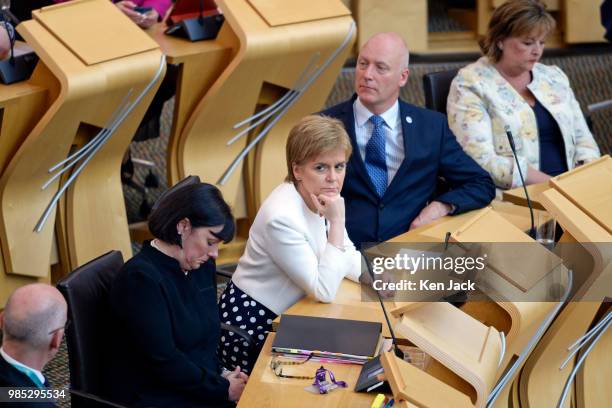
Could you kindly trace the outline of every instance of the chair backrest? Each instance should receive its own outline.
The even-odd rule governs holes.
[[[108,394],[104,392],[105,354],[112,352],[108,347],[108,339],[110,335],[110,316],[109,293],[112,282],[124,264],[121,252],[117,251],[111,251],[76,269],[58,282],[57,287],[66,299],[68,306],[68,317],[70,324],[67,329],[66,336],[68,350],[71,387],[76,390],[100,396]]]
[[[425,98],[425,106],[429,109],[442,113],[446,115],[447,99],[451,83],[455,76],[457,75],[458,69],[452,69],[452,70],[429,73],[423,76],[423,82]]]
[[[190,175],[186,177],[178,182],[173,186],[167,189],[157,200],[150,211],[154,211],[158,206],[161,200],[169,194],[179,189],[184,186],[193,184],[200,183],[200,179],[199,176]]]

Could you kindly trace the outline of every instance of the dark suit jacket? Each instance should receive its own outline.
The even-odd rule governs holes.
[[[38,387],[28,376],[15,368],[0,356],[0,387]],[[19,407],[29,407],[52,408],[56,407],[55,403],[47,402],[30,403],[24,402],[14,402],[9,405],[16,408]],[[48,382],[45,379],[45,387],[49,386]]]
[[[348,163],[346,176],[342,192],[346,205],[346,227],[350,238],[356,246],[366,243],[375,243],[385,241],[407,231],[412,221],[433,197],[439,176],[444,177],[451,189],[434,199],[456,206],[455,214],[486,206],[495,197],[495,186],[488,173],[464,152],[448,127],[446,117],[442,114],[399,101],[399,108],[404,138],[405,158],[382,198],[378,197],[372,184],[362,159],[356,142],[353,105],[356,95],[352,99],[323,111],[321,114],[337,118],[342,121],[350,137],[353,148],[353,153]]]

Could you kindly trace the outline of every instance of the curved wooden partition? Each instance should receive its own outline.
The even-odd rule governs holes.
[[[213,40],[191,42],[185,39],[167,35],[163,32],[167,29],[166,23],[158,23],[146,31],[159,45],[166,56],[168,63],[178,65],[179,69],[174,107],[172,126],[167,149],[167,182],[170,187],[181,179],[179,170],[178,149],[179,141],[185,125],[202,99],[230,62],[237,46],[237,40],[227,25],[223,25],[218,37]]]
[[[554,317],[556,308],[561,306],[555,301],[545,302],[550,284],[549,280],[558,281],[567,277],[567,271],[561,263],[561,259],[533,241],[530,237],[492,209],[485,209],[477,212],[473,218],[453,233],[452,239],[460,243],[479,243],[494,242],[500,244],[501,251],[487,251],[489,266],[494,273],[488,273],[479,284],[488,288],[488,295],[494,302],[479,302],[475,305],[468,304],[462,309],[480,320],[478,316],[483,316],[485,322],[502,322],[506,336],[506,350],[497,372],[498,390],[492,390],[500,395],[495,396],[495,406],[502,407],[507,406],[513,382],[519,377],[519,373],[535,346]],[[514,243],[521,244],[520,251],[513,252],[512,248],[504,247],[503,243]],[[568,287],[569,282],[564,281],[564,287]]]
[[[429,302],[411,310],[405,313],[396,328],[397,332],[413,343],[469,384],[466,396],[470,398],[475,407],[485,407],[488,395],[495,383],[496,375],[503,349],[500,333],[494,328],[478,321],[448,303],[442,302]]]
[[[606,156],[597,161],[571,171],[550,181],[552,188],[540,194],[543,205],[572,237],[570,241],[581,246],[591,259],[587,264],[590,270],[583,272],[575,284],[571,300],[551,326],[527,363],[520,378],[520,391],[521,407],[557,406],[571,373],[576,366],[577,360],[571,357],[569,347],[586,334],[600,320],[602,312],[609,311],[609,303],[612,296],[612,237],[610,233],[612,226],[612,185],[608,182],[612,169],[612,159]],[[604,344],[609,344],[611,335],[607,334],[582,367],[575,387],[578,391],[575,395],[571,386],[562,406],[571,407],[605,406],[612,398],[612,393],[605,375],[609,370],[610,360],[596,357]],[[574,263],[574,268],[580,268],[582,263]]]
[[[121,159],[140,121],[158,86],[165,67],[163,56],[154,42],[107,0],[81,0],[41,9],[33,13],[33,20],[22,23],[17,29],[41,59],[32,81],[46,82],[50,87],[49,106],[17,151],[0,179],[0,229],[4,264],[7,273],[33,277],[48,277],[57,208],[53,201],[66,186],[64,213],[60,219],[66,222],[58,230],[64,236],[57,239],[67,243],[70,269],[80,265],[111,249],[120,249],[126,258],[132,255],[119,172]],[[58,165],[82,144],[90,147],[72,167]],[[67,170],[60,178],[61,169]],[[53,174],[48,170],[57,167]]]
[[[461,307],[461,311],[486,326],[490,326],[505,334],[505,351],[494,374],[494,383],[497,387],[504,374],[514,367],[511,373],[500,387],[495,406],[504,406],[508,400],[508,395],[520,370],[538,338],[537,333],[550,316],[558,302],[534,302],[533,299],[542,299],[547,290],[546,280],[541,278],[549,271],[560,264],[560,259],[539,245],[523,232],[524,224],[523,220],[519,221],[520,228],[515,225],[514,211],[501,206],[499,210],[488,208],[443,219],[394,239],[393,242],[427,242],[431,240],[441,242],[447,232],[452,232],[451,239],[466,248],[471,243],[496,243],[500,245],[504,243],[520,243],[532,251],[529,258],[535,260],[522,270],[512,266],[525,263],[520,259],[528,257],[523,253],[518,254],[518,259],[513,259],[517,254],[494,253],[484,248],[490,258],[489,267],[496,273],[488,273],[477,280],[479,287],[487,287],[487,301],[469,301]],[[451,377],[439,367],[434,367],[431,373],[465,394],[473,397],[475,389],[460,381],[461,376]],[[390,311],[396,315],[403,306],[403,311],[410,311],[417,308],[419,304],[399,304],[400,308]],[[418,237],[410,236],[418,232]],[[488,389],[487,394],[494,389]]]
[[[299,118],[321,109],[350,50],[355,36],[351,28],[353,23],[348,10],[340,1],[318,0],[307,2],[297,1],[219,0],[218,4],[224,13],[226,21],[218,40],[232,49],[232,60],[199,103],[186,123],[179,140],[177,153],[178,179],[190,174],[198,175],[203,181],[217,183],[233,161],[255,135],[257,128],[228,147],[227,142],[249,124],[234,130],[235,125],[280,100],[290,91],[300,89],[319,70],[319,75],[312,79],[309,87],[300,92],[294,104],[287,109],[245,162],[239,162],[236,169],[221,187],[225,198],[233,206],[236,218],[252,218],[258,206],[271,190],[285,178],[285,143],[289,130]],[[261,122],[259,129],[275,120],[276,114]],[[326,65],[324,64],[337,49],[336,57]],[[284,110],[281,106],[277,114]]]
[[[4,171],[10,160],[43,114],[48,104],[49,93],[47,86],[52,86],[52,81],[45,86],[32,81],[17,83],[10,85],[0,85],[0,174]],[[4,305],[10,293],[18,287],[36,281],[48,281],[49,277],[46,275],[42,278],[11,275],[6,275],[4,263],[0,259],[0,305]]]

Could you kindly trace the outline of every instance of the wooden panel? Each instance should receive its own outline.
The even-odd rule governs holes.
[[[381,362],[384,368],[385,376],[389,383],[396,401],[403,400],[416,404],[419,407],[427,408],[450,407],[474,407],[469,397],[436,378],[397,357],[391,352],[386,352],[381,355]]]
[[[346,16],[351,14],[350,10],[339,0],[320,0],[298,1],[276,0],[247,0],[251,5],[271,27],[277,26],[317,20],[327,18]]]
[[[600,6],[603,0],[564,0],[564,12],[565,42],[570,44],[592,42],[605,42],[604,36],[605,30],[600,21]]]
[[[158,48],[157,44],[153,41],[135,24],[111,3],[105,0],[80,0],[43,8],[32,13],[33,18],[41,23],[78,57],[84,62],[89,65],[127,56]],[[108,44],[113,46],[106,47],[100,46],[100,44]],[[126,20],[131,23],[126,25]]]
[[[167,27],[164,23],[158,23],[146,31],[159,45],[170,64],[180,64],[180,71],[177,81],[177,85],[171,130],[168,143],[166,164],[167,170],[167,180],[169,187],[181,179],[179,168],[179,155],[178,148],[185,123],[193,113],[195,108],[232,59],[233,47],[237,47],[236,41],[224,26],[216,40],[191,42],[183,39],[165,35],[164,32]],[[234,207],[234,216],[238,215]],[[227,40],[228,33],[231,40]]]
[[[612,159],[606,155],[600,159],[561,175],[556,178],[551,179],[551,184],[565,196],[610,233],[612,233],[612,181]]]
[[[369,37],[377,33],[392,31],[399,33],[406,42],[411,52],[418,51],[425,51],[427,48],[427,0],[358,0],[356,10],[356,19],[359,30],[358,37],[358,49],[360,49]]]
[[[582,408],[596,407],[605,406],[612,401],[612,387],[609,386],[612,375],[612,330],[609,326],[608,329],[591,351],[585,360],[582,369],[580,370],[576,379],[576,387],[577,407]],[[610,312],[608,307],[608,313]]]
[[[0,136],[0,172],[4,172],[9,162],[40,118],[47,107],[49,94],[47,89],[29,81],[6,85],[0,85],[0,109],[1,113]],[[0,308],[5,304],[10,294],[19,287],[29,283],[40,282],[49,282],[49,270],[48,266],[39,270],[30,269],[19,275],[6,273],[3,259],[0,259]],[[1,251],[7,251],[8,246],[4,246]],[[0,258],[4,258],[3,254]]]
[[[466,243],[470,242],[485,243],[523,243],[520,254],[509,250],[503,245],[491,245],[486,247],[487,259],[487,264],[508,281],[511,282],[524,292],[532,288],[545,276],[561,264],[561,259],[556,256],[541,245],[536,245],[533,239],[507,221],[500,215],[488,208],[479,211],[474,217],[463,226],[454,232],[451,238],[456,241]]]
[[[30,20],[19,24],[18,30],[40,57],[39,66],[44,66],[46,70],[36,69],[32,81],[49,78],[45,83],[50,85],[59,84],[58,90],[50,88],[50,105],[10,161],[0,180],[0,232],[6,270],[11,273],[41,273],[47,276],[55,230],[56,208],[52,207],[46,222],[39,233],[34,231],[35,226],[61,185],[57,178],[44,190],[40,188],[51,176],[48,169],[66,158],[70,151],[77,135],[91,136],[94,132],[81,132],[82,129],[99,129],[104,128],[127,94],[132,91],[130,103],[153,81],[151,88],[124,121],[89,160],[66,193],[66,207],[65,228],[58,229],[58,233],[65,233],[62,242],[67,242],[69,247],[70,269],[80,265],[111,249],[120,249],[126,258],[132,255],[119,171],[122,157],[163,76],[162,53],[157,49],[120,58],[112,58],[108,61],[90,66],[86,65],[38,20]],[[113,5],[103,0],[90,0],[86,2],[76,2],[67,8],[85,6],[97,1],[114,10]],[[108,18],[120,20],[118,24],[134,26],[133,22],[121,15],[108,13]],[[111,50],[116,46],[98,35],[97,48]],[[106,20],[109,28],[116,24]]]
[[[348,388],[339,388],[326,395],[321,395],[305,391],[304,388],[312,384],[312,380],[278,378],[269,366],[272,358],[271,347],[275,337],[275,333],[269,333],[242,395],[238,403],[238,408],[313,408],[331,408],[335,407],[350,408],[370,408],[374,396],[369,393],[357,393],[353,391],[361,369],[361,365],[351,364],[341,364],[325,363],[325,367],[331,370],[337,380],[347,381]],[[307,376],[313,376],[322,363],[313,361],[300,365],[283,366],[283,373],[288,375]]]
[[[539,201],[539,195],[544,191],[550,188],[549,183],[545,182],[527,186],[529,197],[533,208],[543,210],[545,209]],[[503,200],[509,202],[519,205],[523,206],[527,206],[527,202],[525,193],[523,187],[519,187],[512,189],[503,191]]]
[[[495,200],[490,204],[492,208],[506,220],[522,231],[528,231],[531,227],[531,221],[529,209],[527,207],[521,206],[506,202]]]
[[[564,229],[568,231],[580,242],[612,242],[612,236],[609,232],[593,219],[586,214],[576,205],[560,192],[554,189],[550,189],[542,194],[542,203]]]
[[[498,365],[501,355],[501,341],[499,333],[496,329],[484,325],[448,303],[440,302],[436,303],[432,302],[412,310],[404,315],[397,327],[397,331],[424,351],[469,383],[476,392],[475,407],[482,407],[486,406],[486,398],[495,381]]]
[[[520,385],[519,394],[521,401],[521,407],[529,408],[552,407],[551,401],[556,406],[566,380],[574,365],[572,361],[562,370],[558,369],[567,356],[567,347],[585,333],[600,305],[600,302],[569,302],[552,324],[527,361],[520,377]],[[565,408],[570,408],[571,397],[566,400]]]

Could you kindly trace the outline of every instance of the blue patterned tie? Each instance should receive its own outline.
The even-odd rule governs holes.
[[[384,128],[383,129],[384,121],[379,115],[372,115],[368,120],[372,122],[373,126],[372,134],[366,146],[365,157],[365,165],[371,180],[380,198],[383,196],[387,187],[387,181],[388,177],[387,173]]]

